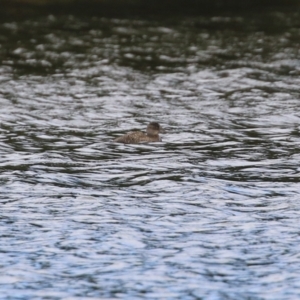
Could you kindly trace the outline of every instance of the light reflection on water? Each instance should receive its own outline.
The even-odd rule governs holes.
[[[247,18],[183,18],[173,21],[125,20],[70,17],[49,17],[36,20],[2,24],[0,28],[1,56],[0,80],[1,210],[1,299],[30,299],[140,298],[161,299],[294,299],[300,293],[298,260],[299,176],[299,35],[293,14],[283,17],[279,14],[280,21],[287,20],[286,29],[269,33],[256,19],[248,26]],[[160,122],[166,129],[162,143],[147,145],[124,145],[112,143],[113,138],[133,129],[143,129],[151,119]]]

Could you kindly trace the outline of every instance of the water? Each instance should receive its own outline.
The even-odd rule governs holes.
[[[299,109],[300,35],[298,13],[274,11],[257,15],[211,16],[141,19],[88,18],[84,16],[51,16],[31,18],[21,21],[3,21],[0,26],[0,126],[1,182],[0,299],[269,299],[297,299],[300,294],[299,241],[299,177],[300,113]],[[146,145],[125,145],[113,143],[114,138],[130,130],[144,129],[149,121],[157,121],[164,127],[163,142]]]

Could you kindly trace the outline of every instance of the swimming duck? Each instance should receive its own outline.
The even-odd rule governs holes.
[[[161,141],[160,137],[159,136],[159,132],[162,132],[161,126],[156,122],[152,122],[148,124],[146,134],[142,132],[138,131],[136,131],[130,132],[122,136],[115,139],[114,141],[117,142],[127,144],[133,144],[144,143],[157,142]]]

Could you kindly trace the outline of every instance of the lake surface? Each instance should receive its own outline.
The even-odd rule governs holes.
[[[235,299],[297,299],[300,295],[300,228],[300,87],[300,15],[296,12],[270,11],[266,13],[155,18],[106,18],[69,15],[32,17],[21,21],[2,21],[0,25],[0,190],[1,213],[0,266],[0,299],[207,299],[212,300]],[[112,142],[114,138],[132,130],[144,130],[150,121],[157,121],[164,127],[163,142],[153,144],[125,145]]]

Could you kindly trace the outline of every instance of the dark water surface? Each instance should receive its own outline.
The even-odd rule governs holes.
[[[297,299],[300,295],[300,165],[300,17],[298,13],[271,11],[260,15],[210,16],[151,19],[122,19],[69,16],[47,16],[0,24],[0,166],[1,170],[0,299],[245,299]],[[146,145],[125,145],[112,143],[112,139],[130,130],[144,129],[149,121],[158,121],[166,130],[161,143]]]

